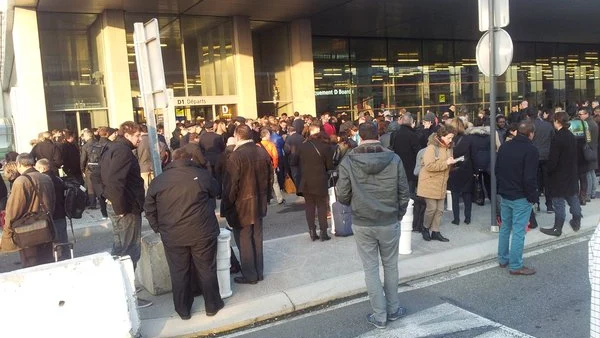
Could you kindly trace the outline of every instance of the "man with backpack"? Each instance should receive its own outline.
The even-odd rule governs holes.
[[[96,207],[96,200],[98,200],[102,216],[102,219],[108,219],[106,199],[102,196],[102,183],[100,175],[100,161],[102,156],[106,151],[110,144],[109,136],[111,135],[111,129],[107,127],[100,127],[98,130],[98,134],[100,138],[97,142],[90,131],[84,132],[83,138],[87,141],[82,148],[80,164],[85,177],[86,186],[88,190],[88,196],[92,194],[92,197],[88,199],[93,201],[92,209]]]

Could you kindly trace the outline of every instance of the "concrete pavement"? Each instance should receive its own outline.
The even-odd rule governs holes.
[[[192,319],[183,322],[174,311],[170,294],[154,297],[146,293],[141,296],[154,301],[153,307],[139,310],[142,321],[142,333],[144,337],[194,336],[226,331],[326,303],[333,300],[366,292],[361,263],[357,253],[353,237],[336,237],[326,242],[310,242],[307,232],[294,235],[266,240],[264,244],[265,280],[255,285],[239,285],[232,282],[233,296],[224,300],[227,306],[214,317],[205,317],[202,296],[195,299]],[[483,207],[473,206],[472,224],[450,225],[451,212],[445,212],[441,231],[451,242],[445,243],[435,241],[425,242],[419,234],[412,233],[412,255],[400,255],[399,268],[401,283],[495,258],[497,250],[497,234],[489,232],[489,204]],[[588,234],[594,230],[600,219],[600,200],[594,200],[583,207],[584,218],[580,232],[574,233],[567,224],[561,237],[557,238],[544,235],[537,229],[530,231],[526,237],[526,249],[571,237]],[[295,212],[288,220],[296,225],[305,223],[301,209],[303,201],[287,195],[288,207]],[[542,212],[536,216],[540,227],[549,227],[553,222],[553,215]],[[278,212],[275,207],[271,207],[265,223]]]

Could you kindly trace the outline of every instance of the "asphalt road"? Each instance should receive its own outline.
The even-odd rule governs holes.
[[[230,334],[229,337],[259,338],[270,337],[433,337],[524,337],[532,336],[544,338],[589,337],[589,323],[590,291],[587,268],[587,241],[580,242],[539,254],[525,259],[525,264],[537,269],[538,273],[533,276],[510,276],[507,270],[500,268],[493,262],[462,272],[453,272],[414,282],[402,287],[400,295],[401,302],[408,310],[408,317],[389,324],[386,330],[376,329],[366,322],[365,317],[370,311],[370,304],[363,298],[354,300],[323,309]]]

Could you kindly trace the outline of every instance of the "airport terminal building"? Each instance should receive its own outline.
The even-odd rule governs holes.
[[[368,109],[407,109],[419,114],[428,109],[439,111],[454,103],[474,111],[489,101],[489,84],[478,70],[475,59],[475,48],[479,37],[477,0],[94,0],[9,0],[2,17],[0,77],[3,94],[3,126],[0,130],[0,151],[7,147],[28,152],[30,142],[40,131],[58,128],[80,129],[105,125],[116,126],[126,120],[144,121],[145,117],[141,103],[133,41],[133,24],[156,18],[159,22],[166,83],[172,91],[172,112],[178,119],[215,118],[242,115],[248,117],[295,112],[313,115],[324,111],[356,113]],[[511,21],[507,29],[514,41],[514,60],[506,73],[498,78],[498,103],[504,110],[521,99],[528,99],[532,105],[550,106],[600,97],[600,26],[596,21],[596,13],[600,13],[600,2],[592,0],[529,0],[511,2]]]

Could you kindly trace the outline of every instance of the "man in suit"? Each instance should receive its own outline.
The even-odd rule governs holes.
[[[55,196],[54,187],[51,178],[38,172],[34,168],[35,162],[32,155],[24,153],[17,156],[17,170],[20,175],[13,183],[10,195],[7,202],[5,218],[5,226],[1,241],[0,251],[11,251],[20,250],[21,266],[24,268],[53,262],[52,239],[46,243],[26,248],[20,248],[15,245],[12,238],[13,232],[12,227],[12,223],[26,215],[29,212],[38,212],[42,205],[45,210],[52,213],[55,208]],[[37,187],[35,189],[32,183]]]
[[[204,156],[210,165],[210,170],[215,178],[215,165],[219,157],[225,149],[225,145],[222,136],[215,133],[214,128],[214,123],[211,121],[207,121],[204,125],[205,132],[200,135],[199,145]]]
[[[263,235],[262,222],[267,212],[267,204],[271,197],[271,188],[273,184],[273,178],[270,158],[266,151],[253,142],[251,128],[244,123],[236,127],[234,135],[236,142],[236,146],[227,160],[224,187],[224,193],[228,193],[228,199],[232,206],[229,211],[228,219],[232,220],[232,224],[235,240],[240,253],[242,277],[235,277],[234,282],[241,284],[255,284],[263,279]]]
[[[305,212],[311,240],[314,241],[320,238],[322,242],[330,239],[327,233],[328,224],[327,219],[328,193],[328,170],[333,170],[333,156],[331,147],[324,141],[329,138],[320,130],[320,126],[313,123],[310,127],[310,135],[307,141],[300,145],[298,153],[298,159],[302,177],[298,190],[302,193],[305,199]],[[316,207],[320,230],[320,237],[316,235],[315,214]]]

